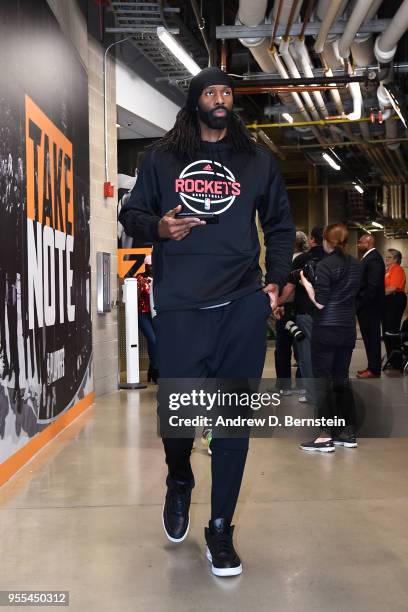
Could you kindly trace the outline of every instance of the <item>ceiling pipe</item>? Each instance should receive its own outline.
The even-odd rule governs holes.
[[[282,21],[287,18],[285,34],[280,44],[279,51],[285,63],[290,76],[294,78],[300,78],[299,65],[300,59],[296,50],[289,42],[289,36],[291,27],[294,20],[298,18],[302,2],[299,4],[298,0],[293,0],[292,3],[288,2],[284,2],[284,7],[280,6],[280,2],[275,2],[274,8],[271,14],[276,14],[280,11]],[[303,99],[308,112],[314,120],[319,120],[321,116],[329,116],[325,111],[325,105],[322,96],[319,92],[315,92],[314,96],[320,110],[320,115],[309,93],[305,91],[301,93]],[[307,74],[305,73],[306,77],[314,78],[313,69],[312,71],[310,59],[309,60]],[[309,19],[311,11],[311,2],[307,8],[307,19]],[[303,41],[304,50],[307,55],[307,51]],[[303,59],[306,65],[307,59],[304,57]]]
[[[382,212],[383,216],[388,216],[389,204],[389,190],[387,185],[383,185],[382,194]]]
[[[298,62],[305,77],[314,78],[313,67],[308,50],[305,44],[304,38],[300,37],[293,42],[292,53],[296,55]],[[326,119],[329,115],[323,96],[319,91],[315,91],[313,94],[316,106],[320,114]],[[342,139],[332,126],[330,130],[333,140],[338,141]],[[338,93],[337,88],[330,87],[333,89]]]
[[[256,134],[279,158],[283,160],[287,159],[286,158],[286,157],[280,149],[272,140],[263,130],[257,130]]]
[[[264,22],[268,3],[268,0],[252,0],[251,2],[245,1],[240,0],[239,5],[238,14],[238,18],[240,22],[248,27],[255,27]]]
[[[310,128],[312,132],[315,137],[319,142],[324,142],[319,132],[315,126],[311,123],[310,116],[303,105],[301,97],[296,92],[291,94],[293,100],[297,107],[300,114],[304,119],[304,122],[295,122],[300,124],[300,126],[306,127]],[[273,60],[280,75],[284,79],[288,79],[289,76],[281,59],[278,55],[276,49],[274,49],[269,51]]]
[[[328,44],[328,39],[327,35],[332,23],[341,15],[345,8],[346,4],[342,3],[331,3],[319,2],[318,15],[323,21],[322,26],[326,26],[320,32],[315,46],[315,50],[321,53],[321,60],[327,76],[332,74],[331,67],[343,66],[343,59],[339,47],[339,38],[337,37]],[[349,120],[361,119],[362,107],[362,97],[360,87],[358,83],[350,83],[349,88],[353,102],[353,111],[347,115]],[[345,114],[343,104],[338,90],[331,90],[330,94],[335,105],[337,111],[342,117]],[[363,154],[368,156],[372,163],[378,167],[378,163],[363,145],[359,139],[357,142],[359,148]],[[369,136],[369,127],[360,123],[363,137]],[[377,7],[370,2],[368,13],[371,17],[373,12]],[[346,128],[350,139],[353,139],[353,134],[349,125]],[[367,10],[365,10],[362,20],[367,16]],[[357,0],[361,10],[362,3]],[[350,36],[351,28],[348,29]],[[375,0],[376,5],[379,0]],[[379,170],[383,173],[383,169]]]
[[[283,79],[288,79],[289,76],[284,65],[282,61],[278,55],[276,49],[274,49],[269,51],[271,59],[272,59],[275,65],[277,70],[282,78]],[[310,121],[310,117],[307,112],[304,106],[300,97],[297,93],[292,93],[291,95],[300,113],[304,118],[306,122]]]
[[[367,78],[363,75],[348,75],[332,76],[317,77],[283,78],[251,78],[239,79],[235,80],[235,84],[244,83],[252,85],[267,85],[276,87],[289,85],[298,86],[309,86],[330,85],[336,87],[340,85],[346,85],[353,82],[360,83],[366,82]],[[276,47],[269,52],[274,59],[277,53]],[[284,74],[287,74],[286,69]]]
[[[242,85],[238,86],[234,87],[234,92],[238,94],[254,94],[277,93],[279,94],[284,93],[286,94],[294,92],[303,94],[305,92],[312,92],[314,96],[316,92],[330,90],[337,87],[328,85],[324,86],[307,86],[303,85],[299,86],[288,86],[280,85],[282,86],[266,85],[254,85],[250,86]],[[324,116],[328,117],[328,113]]]
[[[370,122],[372,118],[368,117],[364,117],[357,120],[351,121],[346,118],[340,118],[313,120],[307,120],[303,122],[283,123],[255,123],[246,125],[249,128],[255,128],[274,127],[278,128],[285,127],[313,126],[322,126],[340,124],[347,124],[365,122]]]
[[[375,56],[380,64],[390,64],[394,58],[397,48],[397,44],[408,28],[408,0],[404,0],[385,31],[376,39],[374,48]]]
[[[284,0],[276,0],[274,6],[272,10],[272,20],[274,24],[271,35],[270,44],[270,49],[274,48],[276,35],[278,26],[279,26]]]
[[[317,5],[316,14],[319,20],[323,21],[326,14],[332,3],[332,0],[319,0]],[[340,6],[336,15],[335,16],[334,21],[340,18],[346,7],[348,0],[342,0]]]
[[[404,0],[385,31],[375,40],[374,51],[375,55],[381,67],[387,67],[384,77],[381,81],[377,91],[378,102],[386,120],[386,132],[396,133],[391,125],[387,126],[388,120],[392,113],[392,105],[384,86],[391,78],[392,62],[397,49],[397,44],[408,28],[408,0]]]
[[[353,103],[353,111],[346,116],[350,120],[357,120],[361,118],[362,112],[362,108],[363,104],[361,91],[359,82],[351,82],[348,86],[352,97]]]
[[[332,25],[339,13],[348,4],[342,0],[330,0],[326,2],[319,1],[317,16],[324,15],[319,33],[316,40],[314,48],[316,53],[321,54],[323,51],[327,36]],[[325,10],[323,14],[322,8],[323,4],[325,6]]]
[[[397,122],[390,119],[388,119],[385,123],[386,138],[389,139],[394,139],[398,137],[398,126]],[[395,150],[396,150],[400,147],[400,143],[391,143],[393,144],[388,144],[388,149]]]
[[[268,73],[279,72],[276,62],[269,52],[269,41],[264,38],[255,37],[252,39],[239,39],[242,45],[249,49],[254,59],[260,67],[263,72]],[[254,27],[265,21],[268,0],[240,0],[236,23],[241,23],[249,27]],[[294,93],[289,95],[280,94],[280,99],[285,106],[289,106],[294,101],[300,113],[295,113],[294,118],[299,118],[310,119],[305,110],[298,95]],[[276,26],[282,12],[285,19],[289,16],[290,8],[288,1],[282,0],[277,0],[274,5],[273,14]],[[288,77],[286,71],[282,71],[281,76],[285,74],[284,78]]]
[[[292,24],[299,16],[302,2],[299,6],[298,0],[275,0],[271,15],[274,22],[280,12],[280,22],[288,23],[290,19]]]
[[[350,54],[350,47],[361,25],[364,21],[369,11],[376,0],[357,0],[352,13],[348,20],[344,33],[338,42],[338,50],[339,56],[345,60],[349,58]],[[349,87],[353,102],[353,111],[348,116],[349,119],[358,119],[361,117],[362,103],[362,97],[360,87],[357,83],[351,83]]]
[[[299,0],[292,0],[292,5],[288,16],[287,21],[285,32],[283,38],[285,41],[289,41],[290,31],[293,23],[295,19],[295,15],[299,15],[300,8],[299,4]]]
[[[370,65],[375,61],[373,39],[373,34],[361,34],[357,33],[350,47],[354,65],[358,67],[366,67]],[[373,0],[371,3],[371,7],[368,11],[364,20],[363,19],[363,24],[373,19],[378,11],[379,7],[381,6],[382,0]]]
[[[357,0],[353,10],[349,18],[345,29],[339,41],[338,48],[340,57],[344,59],[349,58],[350,52],[350,47],[360,27],[365,20],[368,13],[374,3],[376,4],[378,0]]]
[[[355,146],[361,144],[361,141],[357,140],[353,140],[351,141],[343,141],[338,143],[334,143],[316,144],[318,143],[310,144],[282,145],[281,148],[283,150],[294,150],[306,148],[309,149],[328,148],[332,147]],[[363,144],[366,146],[372,144],[385,144],[389,142],[388,140],[384,139],[371,139]],[[262,124],[258,125],[254,124],[246,127],[252,128],[261,127],[264,125]],[[408,138],[401,138],[397,139],[400,142],[408,142]],[[276,128],[277,127],[285,127],[281,124],[277,124]],[[289,125],[285,126],[288,127]]]
[[[267,8],[268,0],[240,0],[236,21],[236,25],[244,25],[248,27],[255,27],[266,22],[265,16]],[[239,41],[242,45],[249,49],[262,71],[267,72],[273,72],[274,66],[269,57],[267,52],[268,46],[268,41],[263,37],[255,37],[253,38],[240,38]]]
[[[327,37],[332,22],[344,12],[345,3],[337,2],[335,7],[336,11],[332,11],[331,15],[327,16],[331,3],[326,1],[320,0],[317,9],[317,16],[322,22],[322,27],[326,17],[328,21],[325,27],[325,32],[321,29],[315,44],[315,52],[319,49],[320,57],[323,67],[324,72],[326,76],[333,76],[332,68],[343,68],[343,62],[338,53],[337,42],[339,37]],[[344,117],[345,113],[339,91],[336,89],[330,91],[330,95],[335,105],[338,114]]]
[[[301,78],[300,74],[295,61],[289,51],[289,42],[282,39],[279,49],[280,55],[283,59],[286,65],[288,71],[291,77],[296,78]],[[315,107],[309,93],[306,92],[301,94],[304,101],[306,107],[312,118],[316,120],[320,119],[320,116]]]
[[[391,117],[393,110],[389,97],[384,87],[383,83],[381,83],[377,90],[377,96],[379,105],[383,116],[383,120],[387,120]]]
[[[286,23],[285,37],[288,38],[291,26],[294,21],[298,19],[302,3],[297,0],[275,0],[271,13],[271,18],[274,23],[270,47],[267,52],[274,62],[278,71],[282,78],[289,79],[289,75],[281,59],[278,55],[274,45],[277,28],[280,23]],[[307,123],[310,119],[309,113],[314,108],[313,103],[308,93],[302,92],[305,103],[309,108],[309,112],[306,110],[301,98],[298,93],[293,92],[291,95],[293,100],[299,111],[296,115],[305,118]],[[320,132],[314,127],[305,126],[294,128],[302,133],[302,139],[307,140],[315,137],[319,142],[323,142]],[[295,69],[292,74],[300,75],[296,70],[296,67],[290,64],[290,58],[288,61],[291,67]],[[281,100],[287,104],[288,97],[283,98],[281,95]]]
[[[371,65],[375,62],[375,58],[373,44],[373,38],[372,34],[368,34],[358,35],[358,33],[350,48],[351,52],[354,66],[360,68],[364,68]]]
[[[314,77],[311,60],[306,46],[304,40],[296,39],[293,45],[294,52],[297,57],[303,73],[305,77],[310,78]],[[316,104],[319,110],[323,117],[328,117],[329,115],[327,108],[324,101],[323,97],[320,92],[316,91],[313,94]]]
[[[308,3],[305,10],[303,18],[303,23],[301,31],[299,35],[299,39],[304,39],[305,31],[306,27],[310,20],[314,6],[314,4],[315,0],[308,0]]]

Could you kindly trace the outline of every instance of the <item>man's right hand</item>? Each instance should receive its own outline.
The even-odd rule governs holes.
[[[193,227],[206,224],[205,221],[193,217],[186,219],[176,219],[174,216],[182,210],[182,206],[179,205],[166,213],[160,220],[158,226],[158,231],[160,238],[171,239],[179,241],[185,238],[190,232]]]

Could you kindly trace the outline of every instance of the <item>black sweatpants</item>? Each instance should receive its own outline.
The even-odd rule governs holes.
[[[269,297],[263,291],[258,290],[225,306],[215,308],[180,311],[167,311],[159,313],[154,319],[157,342],[159,371],[162,378],[261,378],[266,352],[266,321],[271,312]],[[211,518],[224,518],[232,520],[240,489],[248,450],[248,438],[222,438],[214,437],[211,443],[212,492],[211,497]],[[181,483],[188,483],[194,486],[194,478],[190,462],[193,438],[163,438],[163,442],[168,470],[168,478]]]

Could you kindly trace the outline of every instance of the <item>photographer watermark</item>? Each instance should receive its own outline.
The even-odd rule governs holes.
[[[164,437],[185,438],[195,436],[195,429],[211,428],[214,437],[300,437],[317,432],[321,429],[340,431],[346,428],[351,429],[360,437],[408,437],[408,389],[401,379],[383,380],[376,386],[365,381],[349,380],[332,382],[324,379],[302,379],[302,384],[310,390],[309,402],[300,404],[296,388],[288,392],[291,382],[272,379],[253,380],[246,379],[161,379],[158,392],[158,434]],[[286,390],[281,392],[280,385]]]

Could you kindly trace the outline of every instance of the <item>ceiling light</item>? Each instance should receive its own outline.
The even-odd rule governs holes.
[[[377,227],[381,229],[384,229],[384,226],[381,224],[375,221],[373,221],[372,224],[374,227]]]
[[[169,50],[186,68],[193,76],[197,75],[201,70],[201,69],[186,51],[174,37],[163,27],[159,26],[156,31],[158,36],[160,40]]]
[[[334,169],[339,171],[340,169],[341,171],[341,166],[336,163],[333,158],[328,155],[327,153],[323,153],[322,156],[329,165]]]
[[[286,112],[284,113],[282,113],[282,117],[287,121],[290,123],[293,123],[294,119],[293,119],[292,115]]]
[[[364,190],[360,185],[356,184],[355,183],[354,188],[361,194],[365,193],[364,192]]]

